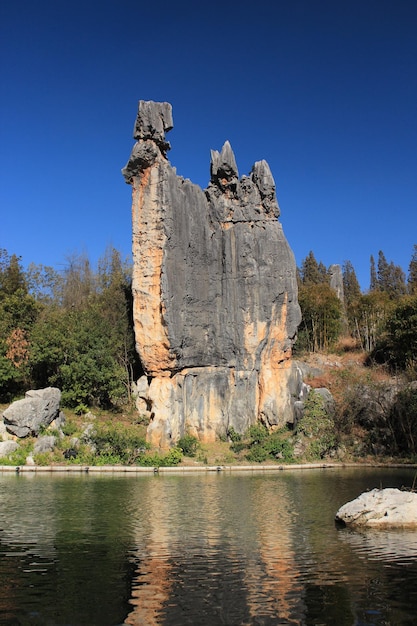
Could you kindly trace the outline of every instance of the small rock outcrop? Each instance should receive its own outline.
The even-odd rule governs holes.
[[[388,528],[417,528],[417,493],[391,488],[384,489],[376,489],[362,494],[354,500],[343,505],[338,511],[335,518],[336,522],[346,526],[357,527]]]
[[[1,441],[0,444],[0,458],[6,457],[14,452],[19,448],[19,444],[16,442],[12,440],[9,440],[5,441]]]
[[[3,411],[3,420],[7,431],[11,434],[21,438],[28,436],[37,436],[42,428],[46,428],[54,419],[59,418],[61,393],[57,388],[50,387],[44,389],[27,391],[24,399],[13,402],[8,408]]]
[[[290,380],[293,375],[291,352],[300,319],[300,310],[297,297],[296,264],[278,218],[280,213],[270,168],[264,160],[256,162],[249,175],[240,177],[232,148],[227,140],[221,151],[211,151],[211,181],[204,191],[189,180],[179,177],[165,156],[170,147],[164,134],[173,127],[171,104],[140,101],[134,129],[135,146],[123,172],[126,182],[132,186],[134,323],[137,349],[146,375],[137,384],[140,409],[151,418],[147,437],[153,443],[167,448],[187,431],[203,441],[213,441],[231,427],[241,433],[258,419],[270,427],[293,421],[293,401]]]

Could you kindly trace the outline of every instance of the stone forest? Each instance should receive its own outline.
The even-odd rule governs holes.
[[[282,228],[274,178],[266,161],[256,161],[248,175],[240,176],[230,142],[211,152],[209,183],[205,189],[178,175],[167,157],[170,146],[167,136],[174,124],[171,104],[140,100],[134,130],[135,143],[122,175],[132,189],[133,261],[125,263],[115,249],[109,249],[94,272],[87,257],[72,258],[63,272],[33,264],[24,270],[17,256],[0,249],[0,451],[0,465],[7,466],[115,465],[157,468],[168,465],[217,466],[251,463],[372,462],[413,461],[417,455],[417,245],[411,259],[408,277],[379,251],[377,267],[371,255],[370,290],[362,294],[351,262],[326,268],[311,251],[298,267]]]
[[[212,441],[231,427],[242,433],[257,420],[269,426],[280,426],[293,421],[292,401],[296,378],[291,361],[292,347],[301,317],[298,303],[295,260],[278,219],[280,213],[271,172],[266,161],[255,162],[250,175],[240,177],[231,146],[227,141],[220,152],[212,151],[210,168],[211,180],[207,190],[177,176],[166,155],[169,145],[164,135],[173,127],[171,106],[167,103],[141,102],[134,130],[135,146],[123,173],[127,182],[132,185],[134,325],[137,349],[146,374],[138,383],[139,394],[152,417],[149,432],[151,441],[156,444],[174,442],[187,431],[204,441]]]

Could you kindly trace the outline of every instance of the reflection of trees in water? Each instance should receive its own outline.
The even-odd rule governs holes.
[[[105,481],[85,476],[35,476],[27,474],[20,476],[0,476],[0,497],[2,504],[0,511],[0,582],[3,591],[0,595],[0,623],[52,623],[83,624],[102,626],[120,623],[126,613],[132,578],[131,564],[127,557],[129,538],[125,533],[126,527],[119,521],[129,502],[129,486],[125,481],[123,490],[115,480]]]

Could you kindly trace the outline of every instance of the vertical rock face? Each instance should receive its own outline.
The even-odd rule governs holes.
[[[126,182],[132,185],[134,322],[137,348],[146,376],[138,384],[138,394],[152,417],[148,432],[149,440],[164,447],[175,441],[187,431],[204,441],[212,441],[231,427],[241,432],[258,419],[270,426],[291,422],[293,413],[289,381],[291,374],[291,350],[300,319],[297,292],[295,261],[278,219],[279,211],[272,174],[266,161],[256,162],[250,174],[239,179],[235,158],[228,141],[220,151],[211,152],[211,180],[206,190],[178,176],[166,157],[169,146],[164,134],[173,127],[171,104],[140,101],[133,137],[138,140],[123,172]]]

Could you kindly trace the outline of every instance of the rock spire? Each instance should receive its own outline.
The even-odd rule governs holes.
[[[268,426],[276,426],[292,420],[293,411],[291,394],[292,376],[291,350],[300,319],[297,291],[295,259],[278,220],[279,211],[272,174],[266,161],[256,162],[248,176],[239,177],[235,157],[228,140],[220,151],[211,151],[211,180],[206,190],[178,176],[165,155],[170,147],[164,136],[173,126],[171,104],[140,101],[133,137],[137,140],[123,174],[127,183],[132,185],[134,323],[137,349],[146,375],[138,381],[138,408],[149,413],[151,420],[147,433],[150,441],[163,447],[169,446],[186,432],[196,435],[201,441],[212,441],[219,436],[224,436],[231,427],[240,433],[259,419]]]

